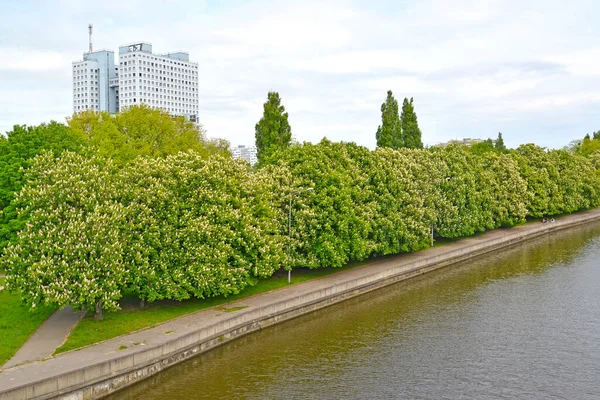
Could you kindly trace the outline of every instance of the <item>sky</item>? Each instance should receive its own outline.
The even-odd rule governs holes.
[[[185,49],[199,66],[200,120],[210,137],[226,138],[233,146],[254,144],[254,125],[261,118],[268,91],[279,91],[296,140],[316,143],[324,137],[334,141],[352,141],[374,149],[376,129],[381,122],[381,107],[390,89],[400,104],[405,97],[413,98],[423,141],[427,146],[454,139],[496,137],[500,131],[509,147],[532,142],[548,148],[560,148],[592,131],[600,130],[600,24],[596,23],[600,10],[600,1],[571,0],[467,1],[460,0],[384,1],[373,0],[269,1],[69,0],[0,0],[0,132],[10,131],[14,125],[37,124],[54,120],[62,122],[72,113],[72,62],[81,59],[88,46],[88,23],[94,24],[94,49],[113,49],[117,56],[120,44],[144,41],[151,43],[156,54]]]

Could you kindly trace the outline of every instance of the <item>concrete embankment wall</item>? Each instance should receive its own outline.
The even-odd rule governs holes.
[[[124,353],[116,352],[93,357],[94,346],[80,352],[74,351],[34,365],[0,373],[0,400],[37,398],[90,399],[100,398],[159,372],[163,369],[251,332],[313,311],[361,294],[498,249],[555,231],[595,221],[600,219],[600,210],[592,210],[562,218],[554,223],[526,225],[510,229],[501,229],[455,243],[375,263],[316,280],[240,301],[247,308],[210,319],[196,325],[188,324],[189,329],[182,329]],[[7,374],[19,378],[19,373],[31,375],[38,373],[27,381],[13,382]],[[237,304],[227,304],[232,308]]]

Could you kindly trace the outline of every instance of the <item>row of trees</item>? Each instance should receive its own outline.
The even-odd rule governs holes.
[[[11,203],[26,181],[25,171],[30,167],[34,157],[44,151],[49,151],[56,157],[66,150],[84,155],[110,159],[118,166],[123,166],[133,161],[139,156],[162,157],[191,149],[204,156],[211,154],[229,154],[228,145],[225,141],[207,139],[201,127],[196,126],[182,117],[172,117],[164,112],[142,106],[129,108],[122,113],[114,115],[89,111],[74,115],[66,125],[54,122],[33,127],[16,126],[4,136],[0,135],[0,251],[14,238],[17,231],[22,228],[23,221],[17,218],[16,209]]]
[[[430,230],[433,226],[437,237],[456,238],[503,226],[514,226],[527,218],[563,214],[600,205],[600,179],[590,160],[564,151],[549,151],[534,145],[524,145],[513,151],[501,151],[494,148],[482,151],[463,146],[422,150],[379,148],[373,151],[350,143],[332,143],[325,140],[317,145],[305,144],[281,153],[277,165],[290,171],[294,184],[300,187],[313,187],[315,191],[307,192],[295,200],[293,242],[293,265],[310,267],[341,266],[352,260],[360,260],[370,256],[414,251],[430,246]]]
[[[423,148],[422,136],[414,109],[413,98],[410,99],[404,98],[401,114],[399,114],[398,102],[394,97],[391,89],[387,93],[386,101],[381,105],[382,123],[378,128],[376,134],[377,147],[386,147],[394,149],[407,148]]]
[[[245,163],[220,155],[208,158],[191,151],[162,158],[141,157],[121,168],[109,159],[66,152],[58,159],[47,152],[35,158],[27,173],[28,182],[14,200],[20,215],[26,221],[16,240],[5,249],[1,264],[8,274],[8,287],[19,289],[32,308],[41,302],[95,310],[99,319],[103,310],[116,310],[124,288],[132,289],[144,302],[165,298],[179,300],[237,293],[258,277],[270,276],[280,266],[283,244],[278,235],[278,221],[268,179],[261,173],[250,174]]]
[[[386,101],[381,105],[382,123],[377,129],[376,136],[377,146],[395,149],[406,148],[423,148],[422,135],[414,108],[413,99],[404,98],[401,114],[399,114],[398,103],[390,89],[387,93]],[[292,135],[287,113],[277,92],[269,92],[266,101],[263,106],[263,116],[255,127],[255,140],[258,161],[262,165],[267,164],[273,161],[273,155],[278,151],[283,150],[290,146]]]
[[[254,170],[245,162],[223,154],[191,151],[160,157],[145,155],[126,162],[117,157],[69,151],[58,157],[48,151],[31,160],[21,190],[11,203],[23,227],[5,249],[0,264],[8,273],[7,288],[21,291],[31,306],[42,303],[97,309],[115,310],[125,288],[136,293],[143,300],[199,298],[236,293],[280,268],[341,266],[352,260],[362,260],[371,256],[414,251],[431,246],[430,230],[432,225],[438,237],[460,237],[502,226],[512,226],[528,218],[561,214],[600,205],[600,177],[589,159],[563,151],[548,151],[532,144],[513,150],[459,147],[420,149],[365,148],[352,143],[335,143],[325,140],[318,144],[305,144],[274,151],[268,164]],[[315,189],[296,195],[293,204],[293,230],[288,231],[289,197],[305,188]]]

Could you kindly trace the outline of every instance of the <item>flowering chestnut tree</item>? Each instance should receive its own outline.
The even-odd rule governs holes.
[[[129,244],[125,251],[125,258],[131,263],[130,286],[144,300],[168,299],[181,300],[193,297],[200,298],[238,293],[248,285],[255,283],[257,277],[268,277],[281,266],[284,246],[278,233],[278,210],[266,192],[267,184],[262,174],[251,173],[249,163],[221,156],[204,158],[194,151],[170,156],[164,159],[140,158],[122,172],[123,197],[130,217]]]
[[[1,263],[7,274],[7,289],[20,291],[24,299],[33,308],[42,303],[63,306],[70,305],[77,309],[94,309],[96,319],[102,319],[102,310],[119,310],[118,303],[127,273],[127,268],[123,261],[123,255],[126,238],[125,224],[126,213],[123,205],[117,201],[114,180],[114,169],[110,161],[87,158],[71,152],[66,152],[57,160],[51,153],[45,153],[35,158],[27,174],[28,183],[17,195],[15,201],[19,215],[27,217],[24,229],[19,232],[17,241],[6,248]]]
[[[290,147],[287,151],[278,153],[278,165],[289,170],[292,176],[294,189],[285,197],[293,196],[292,207],[292,244],[291,259],[292,266],[302,266],[313,268],[332,266],[337,267],[345,265],[349,260],[359,260],[368,257],[376,247],[369,237],[371,229],[371,221],[375,216],[375,204],[367,197],[368,178],[355,161],[350,157],[345,144],[330,142],[324,139],[319,145],[306,144]],[[293,194],[308,188],[315,189],[297,195]],[[283,209],[287,215],[290,211],[288,206]],[[287,226],[282,234],[288,235]]]

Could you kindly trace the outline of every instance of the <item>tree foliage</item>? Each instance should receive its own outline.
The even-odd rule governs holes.
[[[491,138],[488,138],[488,139],[478,143],[475,143],[470,146],[471,152],[478,155],[482,155],[487,152],[490,152],[497,151]]]
[[[576,153],[584,156],[588,156],[600,149],[600,138],[596,138],[596,131],[593,138],[588,135],[582,140],[578,148],[576,148]]]
[[[414,109],[412,96],[409,102],[408,98],[404,98],[401,116],[400,116],[402,128],[402,135],[404,142],[404,147],[408,148],[419,149],[423,148],[421,131],[418,125],[417,116]]]
[[[504,143],[504,142],[501,131],[500,133],[499,131],[496,141],[495,145],[495,149],[501,152],[503,152],[507,150],[507,149]]]
[[[284,245],[278,231],[277,211],[267,177],[262,173],[250,174],[247,163],[227,157],[217,156],[206,159],[193,152],[186,152],[160,159],[140,158],[123,171],[121,182],[130,221],[130,240],[125,257],[131,264],[130,286],[143,300],[203,298],[237,293],[260,277],[270,276],[280,267]]]
[[[371,220],[371,238],[375,254],[384,255],[415,251],[428,247],[430,243],[430,228],[435,218],[435,208],[440,175],[436,173],[440,171],[441,165],[438,158],[428,157],[422,152],[410,150],[394,151],[390,149],[379,148],[373,152],[363,155],[360,160],[362,169],[368,177],[368,186],[366,192],[375,209],[374,216]],[[418,175],[422,180],[415,179]]]
[[[272,155],[276,152],[289,147],[291,140],[291,127],[288,120],[288,114],[285,110],[285,108],[281,103],[279,93],[275,92],[268,92],[268,98],[263,107],[263,116],[255,126],[255,139],[258,161],[262,164],[269,163]]]
[[[387,93],[386,101],[381,105],[382,123],[378,128],[376,134],[377,147],[386,147],[394,149],[398,149],[404,147],[404,142],[402,134],[402,126],[399,114],[398,102],[394,97],[392,92],[390,89]]]
[[[67,122],[71,130],[87,138],[96,155],[112,159],[118,165],[122,166],[132,161],[138,156],[163,157],[183,151],[193,150],[206,156],[216,153],[228,154],[228,143],[221,140],[209,140],[202,129],[182,116],[172,116],[165,111],[141,105],[129,107],[123,112],[112,115],[106,112],[98,112],[88,111],[73,115]]]
[[[431,228],[437,237],[458,238],[502,226],[511,227],[529,217],[538,218],[600,206],[600,151],[587,158],[562,150],[549,150],[530,144],[506,152],[498,151],[488,142],[478,150],[464,146],[424,149],[403,149],[377,148],[374,152],[353,143],[333,143],[325,139],[321,143],[293,146],[277,152],[271,164],[253,171],[248,163],[217,154],[209,157],[193,151],[160,157],[140,157],[119,168],[109,159],[66,152],[58,158],[47,152],[35,158],[27,173],[26,183],[14,201],[18,215],[28,221],[15,240],[5,250],[0,265],[8,274],[8,289],[20,290],[30,306],[42,303],[88,308],[119,309],[118,300],[126,288],[144,300],[200,298],[238,293],[261,277],[269,277],[279,268],[342,266],[372,256],[415,251],[431,246]]]
[[[7,287],[19,289],[27,303],[33,308],[42,303],[59,306],[70,305],[77,309],[96,309],[117,310],[127,271],[123,256],[126,244],[126,214],[124,206],[119,202],[113,176],[114,168],[110,161],[84,157],[67,151],[59,160],[49,153],[45,153],[35,158],[33,164],[27,173],[28,184],[24,186],[15,200],[21,217],[27,217],[25,227],[19,232],[17,242],[9,244],[5,251],[2,264],[7,273]]]
[[[367,178],[354,160],[350,157],[345,144],[333,143],[325,139],[318,145],[306,144],[292,147],[278,158],[277,165],[289,170],[293,178],[293,187],[287,196],[293,196],[292,209],[293,224],[292,237],[292,265],[314,268],[326,266],[341,266],[353,259],[362,259],[372,252],[373,247],[369,240],[370,220],[374,217],[373,208],[366,200],[364,188],[367,183]],[[308,191],[294,196],[293,193],[307,188],[314,188],[314,191]],[[282,229],[282,234],[287,234],[287,226]]]
[[[117,168],[111,160],[95,156],[89,158],[68,152],[56,160],[49,154],[38,157],[28,176],[31,182],[23,188],[16,200],[20,215],[28,220],[16,243],[8,246],[0,264],[9,274],[8,288],[22,291],[27,302],[33,307],[41,303],[60,306],[71,305],[78,309],[117,310],[122,291],[126,288],[138,294],[142,300],[203,298],[237,293],[261,277],[271,276],[284,262],[285,237],[280,234],[282,220],[275,187],[283,187],[277,180],[286,174],[272,167],[252,174],[246,162],[219,155],[207,158],[195,152],[180,153],[164,158],[140,157],[123,168]]]
[[[556,150],[548,151],[533,144],[526,144],[516,149],[513,156],[519,165],[521,175],[527,183],[528,215],[532,217],[540,217],[572,212],[581,209],[597,207],[600,201],[600,182],[592,161],[581,156],[570,153],[564,150]]]
[[[57,156],[64,150],[77,151],[82,151],[86,143],[84,137],[69,130],[65,125],[53,121],[48,124],[42,124],[38,126],[14,126],[13,130],[8,132],[6,137],[0,135],[0,251],[22,226],[23,221],[18,219],[15,207],[11,203],[17,193],[22,187],[26,179],[24,172],[29,168],[35,156],[46,150]]]

